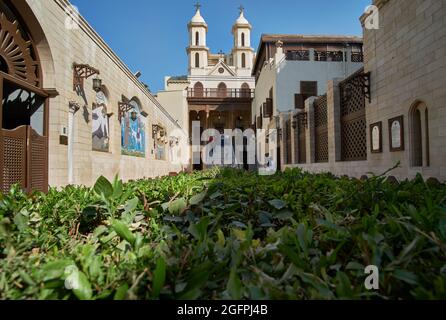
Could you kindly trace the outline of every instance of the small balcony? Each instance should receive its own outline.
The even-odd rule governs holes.
[[[200,99],[198,100],[214,99],[231,100],[235,99],[246,100],[252,100],[254,97],[254,89],[188,89],[188,95],[187,93],[188,100],[193,100]]]

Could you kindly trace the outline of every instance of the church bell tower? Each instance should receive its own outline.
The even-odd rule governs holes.
[[[232,33],[234,38],[234,46],[232,52],[234,60],[234,65],[236,68],[238,75],[246,76],[250,76],[253,65],[254,51],[251,47],[251,34],[252,26],[244,16],[244,9],[241,5],[240,10],[240,14],[234,25],[232,29]]]
[[[208,28],[208,26],[202,16],[200,11],[201,5],[197,3],[195,7],[196,7],[196,12],[194,16],[188,25],[189,35],[189,45],[187,49],[188,56],[189,60],[189,75],[205,75],[205,69],[208,65],[209,49],[206,44],[206,39]]]

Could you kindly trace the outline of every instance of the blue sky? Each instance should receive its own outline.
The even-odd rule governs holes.
[[[163,88],[164,75],[182,75],[187,73],[187,57],[185,49],[188,44],[187,24],[195,13],[194,0],[166,0],[162,1],[144,0],[71,0],[72,4],[78,7],[80,12],[100,35],[130,68],[134,72],[140,70],[142,74],[141,80],[149,85],[150,89],[155,92]],[[260,0],[201,0],[202,7],[201,11],[209,27],[208,44],[212,52],[230,52],[232,43],[231,27],[238,16],[240,4],[245,7],[245,16],[253,26],[252,45],[256,51],[261,34],[268,33],[295,34],[332,34],[361,35],[360,16],[372,0],[276,0],[272,1]]]

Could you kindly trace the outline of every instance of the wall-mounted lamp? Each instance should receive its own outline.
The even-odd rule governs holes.
[[[83,90],[84,88],[84,80],[94,75],[98,75],[100,74],[99,70],[92,67],[86,64],[81,64],[73,63],[73,89],[74,91],[79,90]]]
[[[101,79],[97,77],[93,79],[93,89],[96,93],[97,92],[101,91],[102,87],[102,79]]]
[[[143,110],[140,112],[141,116],[146,117],[148,116],[148,113],[145,111]]]

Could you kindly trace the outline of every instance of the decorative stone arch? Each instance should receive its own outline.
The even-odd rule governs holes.
[[[409,110],[409,119],[410,163],[412,167],[430,167],[430,152],[429,129],[429,114],[427,105],[422,101],[418,100],[413,103]]]
[[[18,183],[28,192],[35,190],[46,192],[48,188],[48,142],[49,122],[48,118],[49,102],[49,93],[42,88],[54,88],[54,68],[52,56],[44,33],[38,21],[25,0],[3,0],[0,4],[0,54],[1,58],[0,87],[0,101],[4,101],[0,106],[0,190],[7,192],[12,185]],[[55,90],[50,95],[56,95]]]
[[[217,97],[219,98],[223,98],[227,97],[227,86],[224,82],[220,82],[217,88]]]
[[[141,100],[137,97],[135,96],[131,98],[129,102],[130,103],[134,102],[135,103],[136,103],[140,113],[141,112],[143,111]]]
[[[38,62],[38,68],[40,84],[39,87],[47,89],[52,89],[56,87],[55,73],[56,73],[53,56],[47,39],[41,25],[26,1],[27,0],[4,0],[4,4],[14,8],[17,15],[18,15],[19,25],[24,26],[29,37],[32,41],[33,49],[33,54],[35,57],[35,61]]]

